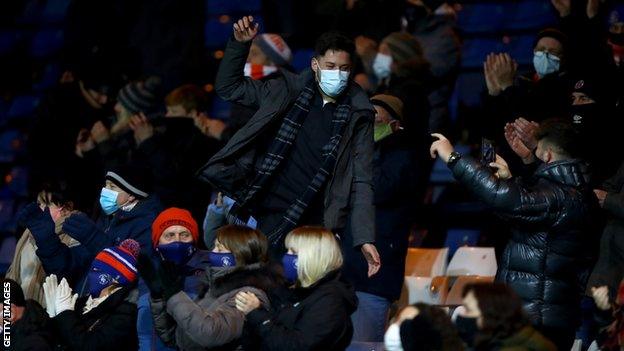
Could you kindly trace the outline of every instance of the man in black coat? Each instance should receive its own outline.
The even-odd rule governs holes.
[[[599,231],[595,229],[597,202],[588,184],[587,170],[583,162],[573,158],[578,152],[577,133],[570,124],[560,121],[545,121],[537,132],[538,145],[535,154],[543,162],[529,179],[513,179],[505,162],[499,156],[496,162],[486,165],[459,154],[445,137],[439,134],[432,135],[440,139],[433,143],[430,150],[432,157],[437,156],[448,164],[456,179],[500,214],[508,223],[512,232],[512,236],[504,252],[496,280],[506,283],[523,299],[525,308],[535,326],[563,351],[571,348],[580,319],[580,303],[595,244]],[[487,167],[496,168],[496,173]]]
[[[250,214],[258,220],[259,228],[269,237],[275,256],[280,256],[284,236],[298,225],[322,225],[334,231],[344,230],[349,214],[355,235],[353,246],[361,249],[369,264],[369,275],[376,273],[380,265],[379,256],[374,245],[374,217],[372,173],[373,139],[373,110],[364,91],[349,80],[355,48],[351,40],[337,33],[327,33],[319,38],[315,57],[311,61],[311,69],[297,75],[285,72],[278,78],[262,82],[243,77],[243,71],[251,41],[259,30],[252,17],[244,17],[234,24],[234,37],[228,44],[217,75],[216,90],[223,99],[259,108],[253,117],[199,172],[200,179],[209,182],[237,202],[231,213],[246,222]]]

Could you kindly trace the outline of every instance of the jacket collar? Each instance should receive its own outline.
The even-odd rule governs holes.
[[[587,165],[579,159],[571,159],[569,160],[564,160],[540,165],[535,174],[538,177],[547,179],[554,182],[569,186],[578,187],[587,185],[589,182],[589,173]]]

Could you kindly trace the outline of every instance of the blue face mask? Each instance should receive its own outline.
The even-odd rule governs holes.
[[[236,261],[234,255],[231,253],[222,253],[210,252],[209,255],[210,266],[213,267],[232,267],[236,265]]]
[[[109,286],[114,282],[113,278],[109,274],[99,271],[95,271],[93,270],[89,272],[87,277],[88,283],[89,292],[92,297],[95,298],[99,297],[102,291]]]
[[[297,281],[298,275],[297,271],[298,263],[298,256],[291,254],[285,254],[282,259],[282,264],[284,269],[284,273],[286,278],[291,284]]]
[[[377,53],[374,59],[372,67],[374,73],[378,79],[384,79],[390,76],[391,72],[391,66],[393,61],[392,56],[380,53]]]
[[[100,196],[100,204],[103,211],[108,215],[109,215],[115,212],[119,209],[117,202],[117,198],[119,194],[118,192],[106,188],[102,188]]]
[[[547,75],[556,72],[560,71],[560,58],[552,54],[542,51],[537,51],[534,53],[533,64],[536,72],[540,78],[542,78]]]
[[[322,91],[328,96],[334,98],[341,94],[345,89],[347,85],[349,76],[349,72],[336,69],[332,70],[323,70],[319,68],[320,72],[319,79],[319,86]]]
[[[164,260],[168,260],[174,262],[178,265],[183,265],[187,263],[193,255],[195,253],[196,249],[193,242],[174,242],[167,244],[160,244],[155,248],[161,255]]]

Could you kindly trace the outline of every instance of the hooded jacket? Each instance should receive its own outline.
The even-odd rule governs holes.
[[[184,292],[180,292],[165,301],[161,299],[150,299],[152,313],[156,330],[163,342],[169,346],[175,346],[181,350],[235,350],[240,344],[246,315],[236,309],[234,298],[238,292],[242,291],[254,293],[261,301],[263,308],[269,308],[270,304],[267,294],[283,286],[283,278],[274,270],[269,267],[256,264],[249,266],[234,268],[206,268],[206,290],[201,293],[199,298],[194,301]]]
[[[523,300],[525,309],[534,325],[554,328],[575,329],[580,319],[580,301],[591,265],[598,234],[594,218],[598,207],[597,201],[588,185],[587,170],[584,164],[577,160],[566,160],[540,165],[530,180],[498,180],[490,170],[470,158],[463,158],[450,166],[455,178],[487,204],[493,207],[507,222],[512,232],[511,238],[502,256],[496,279],[509,285]]]
[[[328,351],[345,350],[352,340],[353,328],[350,316],[355,310],[357,306],[357,298],[352,288],[340,280],[340,275],[338,271],[329,273],[323,278],[308,288],[296,288],[288,303],[284,304],[278,311],[271,313],[262,309],[257,309],[248,314],[246,327],[257,342],[248,349],[256,349],[277,351],[284,350],[295,350],[299,351],[318,350]]]

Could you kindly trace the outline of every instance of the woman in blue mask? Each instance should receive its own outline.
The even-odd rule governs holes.
[[[240,292],[236,297],[236,308],[245,314],[247,322],[246,326],[257,346],[264,350],[344,350],[350,343],[353,331],[350,315],[355,309],[358,300],[352,288],[340,280],[340,272],[343,261],[340,247],[333,233],[321,227],[300,227],[290,232],[285,239],[285,244],[288,251],[283,260],[286,275],[296,279],[295,287],[288,302],[272,313],[267,310],[258,295],[251,291]]]
[[[137,335],[135,327],[137,316],[137,301],[138,293],[136,286],[138,275],[136,264],[140,248],[139,243],[131,239],[126,239],[119,246],[106,248],[97,255],[90,266],[87,282],[89,296],[77,298],[64,277],[59,284],[55,275],[48,276],[43,284],[47,313],[52,319],[60,344],[69,350],[137,350]]]
[[[181,350],[224,349],[235,349],[240,345],[245,319],[245,315],[236,309],[234,299],[237,292],[250,291],[257,295],[267,309],[270,308],[268,295],[284,286],[283,278],[279,270],[270,268],[267,264],[267,250],[268,244],[266,238],[260,231],[242,226],[229,225],[218,230],[214,248],[209,255],[209,263],[202,278],[204,286],[197,299],[192,299],[182,288],[185,278],[179,271],[171,268],[171,261],[165,260],[158,272],[162,287],[161,291],[151,291],[151,307],[157,333],[167,345]]]

